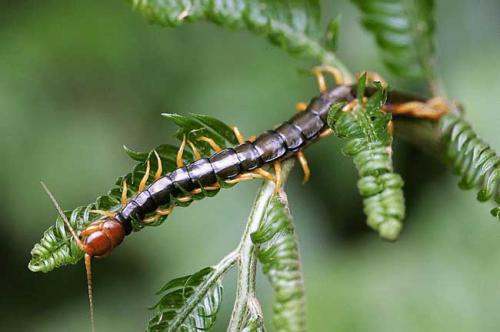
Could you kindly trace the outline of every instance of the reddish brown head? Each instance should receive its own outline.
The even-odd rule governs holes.
[[[98,257],[102,257],[107,255],[117,246],[122,242],[125,236],[125,231],[123,225],[113,218],[105,218],[105,219],[97,221],[88,226],[81,234],[84,238],[83,243],[85,247],[85,251],[89,256]]]

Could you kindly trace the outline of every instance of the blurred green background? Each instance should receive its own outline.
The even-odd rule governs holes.
[[[258,133],[292,115],[296,101],[307,100],[317,92],[312,78],[300,72],[314,63],[292,58],[263,39],[246,32],[231,32],[209,24],[187,25],[174,30],[149,25],[123,1],[3,1],[0,7],[0,174],[1,202],[0,243],[1,266],[0,329],[4,331],[88,331],[89,325],[83,264],[63,268],[48,274],[35,274],[27,270],[30,250],[46,228],[53,223],[56,213],[38,184],[43,178],[66,209],[90,202],[133,165],[121,148],[122,144],[139,149],[149,149],[160,143],[171,141],[174,128],[159,116],[162,111],[206,113],[237,125],[248,135]],[[312,147],[307,154],[314,174],[307,186],[300,186],[301,174],[296,169],[289,185],[289,198],[299,234],[307,288],[308,325],[311,331],[499,331],[500,325],[500,227],[489,214],[489,205],[476,202],[474,193],[459,191],[453,178],[441,164],[403,143],[396,143],[396,168],[405,176],[408,213],[405,230],[397,244],[384,243],[366,227],[355,185],[357,176],[350,160],[340,154],[338,142],[331,138]],[[98,331],[143,331],[148,318],[147,307],[156,301],[154,293],[165,281],[212,264],[236,246],[259,183],[246,183],[184,209],[177,209],[168,224],[132,235],[113,255],[94,264],[96,319]],[[437,2],[438,42],[441,69],[449,95],[462,101],[476,130],[499,151],[500,59],[500,3],[495,0],[480,1],[448,0]],[[353,70],[374,69],[390,78],[381,66],[372,38],[359,28],[357,11],[348,1],[330,1],[324,5],[326,16],[343,15],[339,55]],[[222,331],[230,313],[234,292],[234,272],[227,276],[223,305],[216,331]],[[260,274],[258,291],[269,319],[272,293]]]

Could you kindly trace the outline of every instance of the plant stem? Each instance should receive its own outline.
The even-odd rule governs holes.
[[[300,43],[308,49],[309,56],[316,59],[322,63],[320,64],[329,65],[335,67],[341,71],[346,84],[354,83],[354,76],[344,63],[339,59],[337,57],[334,53],[329,51],[324,47],[317,41],[302,33],[301,34],[290,32],[290,36],[288,36],[290,40],[300,40]],[[287,31],[286,29],[283,29],[283,33]]]
[[[256,268],[257,262],[256,251],[256,247],[252,241],[250,235],[257,230],[267,208],[270,200],[275,195],[275,183],[270,181],[264,181],[255,198],[251,213],[249,215],[245,230],[236,251],[239,252],[239,265],[236,298],[230,322],[228,327],[228,331],[235,332],[240,331],[246,322],[249,301],[255,301]],[[281,183],[285,183],[294,164],[294,159],[284,161],[282,166]]]
[[[178,312],[175,319],[171,321],[171,329],[176,330],[183,324],[186,319],[192,312],[196,306],[223,274],[237,262],[239,254],[236,250],[230,253],[223,258],[218,264],[213,267],[214,271],[197,289],[193,295],[189,297],[187,304],[183,306],[182,310]]]

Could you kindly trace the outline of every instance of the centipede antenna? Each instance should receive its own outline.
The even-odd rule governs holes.
[[[40,182],[46,192],[59,214],[65,224],[68,228],[71,234],[79,247],[84,251],[85,251],[85,246],[81,241],[73,228],[69,222],[61,207],[60,206],[54,196],[50,191],[43,181]]]
[[[71,234],[80,248],[85,252],[85,245],[81,241],[72,227],[62,209],[57,201],[54,196],[48,188],[43,181],[40,182],[59,214],[65,224],[68,228]],[[85,253],[85,265],[87,278],[88,292],[89,301],[90,309],[90,315],[92,330],[92,332],[95,332],[94,319],[93,306],[92,287],[91,264],[91,256]]]
[[[88,296],[89,302],[89,306],[91,325],[91,332],[95,332],[94,308],[93,299],[92,275],[91,264],[91,256],[87,254],[85,254],[85,265],[87,281]]]

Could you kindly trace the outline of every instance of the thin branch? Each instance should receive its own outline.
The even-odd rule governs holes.
[[[255,283],[257,258],[256,253],[256,248],[251,239],[250,235],[257,230],[268,206],[270,200],[275,194],[275,183],[270,181],[265,181],[258,192],[254,202],[253,207],[248,219],[244,233],[237,249],[239,253],[239,266],[236,298],[228,330],[232,332],[240,331],[245,324],[247,316],[249,301],[255,301]],[[282,166],[281,183],[285,183],[294,164],[294,160],[291,159],[284,162]]]
[[[192,312],[196,306],[223,274],[237,262],[239,255],[237,251],[233,251],[225,256],[217,265],[213,267],[214,271],[196,290],[194,294],[190,297],[187,304],[183,306],[181,311],[178,312],[175,319],[170,322],[172,330],[176,330],[182,325],[185,320]]]

